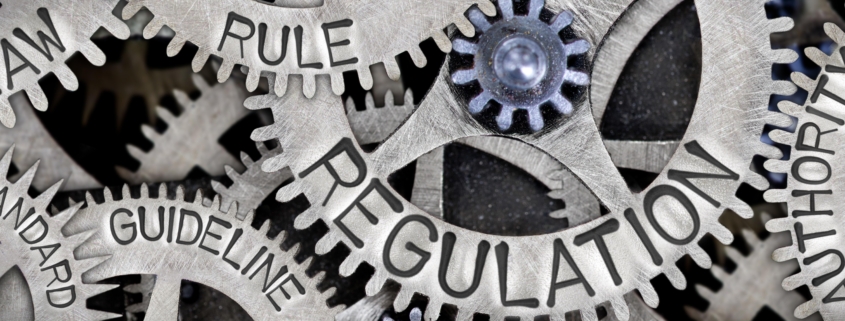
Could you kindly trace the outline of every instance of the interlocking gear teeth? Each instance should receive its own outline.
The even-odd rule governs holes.
[[[687,314],[695,320],[752,320],[763,307],[768,307],[784,320],[797,321],[792,315],[792,307],[799,305],[804,300],[800,294],[793,292],[783,292],[779,280],[790,275],[798,266],[794,264],[783,264],[772,267],[770,253],[776,249],[790,243],[790,237],[786,234],[772,234],[762,242],[753,231],[745,229],[741,231],[743,238],[750,249],[750,254],[746,257],[733,247],[729,246],[724,247],[727,257],[737,265],[736,269],[732,273],[728,273],[718,266],[711,267],[711,272],[715,278],[721,282],[722,287],[717,293],[700,284],[696,284],[696,291],[710,303],[707,309],[703,312],[689,306],[685,307]],[[769,216],[764,213],[760,216],[763,222],[770,220]]]
[[[795,133],[774,130],[770,135],[773,141],[789,145],[792,149],[789,160],[768,160],[764,166],[772,172],[787,173],[787,189],[767,191],[764,196],[768,202],[786,203],[790,211],[788,216],[768,221],[765,228],[773,233],[789,231],[794,243],[773,251],[772,259],[780,262],[797,259],[800,269],[800,273],[784,278],[783,289],[792,290],[803,285],[807,285],[813,298],[797,307],[793,313],[796,318],[805,318],[817,312],[826,320],[840,320],[845,307],[840,301],[844,300],[841,289],[844,284],[840,272],[843,262],[835,257],[841,255],[843,241],[841,230],[843,226],[840,218],[838,196],[842,191],[838,184],[842,162],[839,158],[841,150],[843,116],[840,95],[844,88],[842,47],[845,43],[845,33],[834,24],[828,22],[824,27],[825,32],[837,45],[830,57],[814,47],[806,49],[805,54],[823,69],[815,80],[804,74],[796,72],[791,75],[796,85],[809,92],[809,97],[803,106],[784,101],[778,104],[781,111],[799,119]]]
[[[365,96],[365,110],[358,111],[351,97],[348,98],[345,104],[348,118],[352,130],[358,143],[362,145],[382,142],[390,133],[401,125],[413,111],[415,107],[412,90],[407,88],[403,97],[404,104],[399,106],[394,105],[393,96],[392,92],[388,91],[385,95],[384,99],[385,103],[384,107],[376,108],[371,92],[367,92]]]
[[[14,149],[14,146],[7,150],[0,163],[0,209],[4,215],[0,223],[3,231],[0,235],[0,257],[4,258],[0,264],[0,275],[4,274],[11,268],[17,265],[25,278],[31,292],[35,320],[99,320],[118,317],[112,313],[86,309],[86,302],[88,298],[116,287],[111,285],[87,284],[83,282],[82,273],[103,260],[97,259],[74,259],[73,250],[89,236],[84,234],[73,237],[63,237],[59,230],[80,207],[73,206],[51,217],[47,211],[47,207],[58,190],[61,182],[55,184],[34,199],[29,197],[27,192],[38,168],[38,162],[28,169],[14,184],[6,180]],[[24,316],[4,316],[12,319]]]
[[[256,320],[331,320],[343,307],[328,307],[326,300],[335,293],[333,288],[321,293],[317,291],[317,285],[322,279],[322,272],[311,278],[305,274],[311,258],[298,265],[294,260],[298,244],[287,251],[280,249],[283,237],[268,238],[269,221],[257,230],[251,227],[252,217],[248,216],[241,220],[236,217],[237,205],[230,206],[228,213],[220,211],[220,198],[216,196],[209,207],[203,206],[201,192],[196,195],[193,202],[184,201],[184,191],[180,186],[176,191],[176,200],[150,197],[147,185],[141,185],[139,198],[132,197],[127,185],[119,195],[113,195],[108,188],[104,190],[105,202],[97,203],[89,192],[86,196],[86,207],[78,211],[61,231],[67,235],[85,235],[87,240],[74,251],[77,258],[106,258],[103,262],[82,274],[82,279],[93,282],[120,275],[135,274],[156,274],[156,279],[146,317],[175,320],[177,316],[180,282],[184,279],[208,285],[229,296]],[[158,189],[158,195],[166,195],[167,191],[163,183]],[[140,220],[145,213],[153,218]],[[157,224],[154,217],[159,212]],[[153,229],[158,224],[158,232]]]
[[[444,53],[451,50],[450,40],[443,30],[452,22],[470,38],[475,32],[463,14],[469,7],[476,5],[487,15],[495,15],[495,6],[488,0],[449,0],[430,7],[428,3],[405,0],[387,5],[370,0],[363,0],[353,3],[327,2],[319,7],[305,8],[285,8],[271,4],[252,1],[227,2],[222,6],[196,6],[188,0],[162,2],[155,0],[131,0],[124,9],[123,17],[128,19],[145,6],[156,17],[144,28],[144,38],[152,38],[165,24],[177,34],[168,46],[168,55],[175,54],[187,40],[200,47],[192,63],[193,71],[199,71],[212,53],[223,60],[217,76],[218,81],[222,82],[229,78],[232,68],[237,64],[249,68],[246,86],[251,91],[258,86],[259,76],[273,78],[275,85],[273,91],[280,96],[287,90],[288,75],[303,75],[303,89],[307,97],[313,97],[315,90],[315,76],[327,74],[331,77],[333,91],[338,95],[345,90],[342,72],[356,70],[363,89],[371,88],[373,81],[369,68],[373,64],[384,63],[390,77],[397,80],[400,73],[395,56],[407,51],[416,65],[421,67],[427,63],[419,44],[430,36]],[[233,24],[251,30],[248,37],[244,34],[224,37]],[[416,16],[414,12],[427,12]],[[260,43],[258,39],[266,33]]]
[[[234,182],[228,187],[217,181],[211,181],[213,190],[220,195],[222,204],[221,209],[228,209],[233,202],[238,202],[238,218],[241,219],[259,207],[266,197],[285,181],[293,177],[289,169],[285,169],[275,172],[265,172],[261,170],[261,165],[268,159],[281,154],[282,150],[278,146],[270,151],[264,144],[259,142],[256,146],[261,156],[258,160],[253,161],[246,153],[242,152],[240,156],[243,164],[246,169],[240,174],[233,168],[227,165],[225,167],[226,175]]]
[[[198,166],[211,176],[223,175],[224,166],[230,166],[238,170],[243,170],[241,163],[227,152],[225,148],[219,144],[218,140],[232,125],[250,112],[242,107],[242,103],[248,94],[241,84],[231,81],[211,87],[198,75],[193,75],[194,84],[200,90],[201,96],[193,102],[183,91],[174,90],[174,96],[184,111],[177,117],[161,106],[157,110],[157,114],[169,127],[161,135],[150,125],[142,125],[142,132],[154,145],[151,151],[145,152],[133,145],[127,145],[128,153],[142,163],[136,173],[122,167],[115,168],[119,175],[127,181],[134,184],[145,182],[149,183],[181,180],[185,178],[194,167]]]
[[[72,91],[78,89],[78,79],[65,63],[77,50],[94,65],[104,65],[106,56],[90,39],[100,26],[104,27],[117,38],[126,39],[129,35],[129,27],[111,13],[118,0],[84,0],[59,4],[47,1],[19,1],[7,2],[0,11],[0,21],[4,22],[0,30],[0,37],[8,42],[8,50],[4,50],[5,61],[17,64],[0,69],[0,123],[7,127],[14,127],[16,119],[8,100],[11,95],[20,91],[25,91],[36,110],[45,111],[48,107],[47,98],[37,81],[49,73],[54,73],[63,87]]]

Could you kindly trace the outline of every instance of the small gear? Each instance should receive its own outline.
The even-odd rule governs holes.
[[[713,266],[710,270],[714,277],[721,282],[722,287],[717,293],[702,285],[696,285],[696,291],[710,303],[707,309],[703,312],[689,306],[685,307],[687,314],[695,320],[703,321],[710,320],[725,320],[752,321],[760,310],[767,307],[776,313],[784,321],[799,321],[791,315],[791,309],[802,303],[803,297],[795,292],[784,292],[779,281],[792,274],[798,267],[794,264],[781,264],[774,267],[771,260],[771,254],[775,249],[788,245],[790,241],[789,235],[783,233],[772,234],[764,240],[760,240],[754,232],[747,229],[742,229],[742,236],[750,250],[749,256],[743,256],[736,248],[729,246],[724,247],[728,258],[738,267],[730,274],[718,266]],[[761,218],[764,223],[772,218],[767,213],[762,213]],[[820,320],[817,318],[811,318],[807,321]]]
[[[477,81],[482,91],[469,102],[468,106],[470,114],[477,115],[486,108],[492,99],[502,105],[496,120],[499,130],[506,131],[512,127],[514,110],[521,109],[527,111],[529,124],[532,131],[538,131],[544,127],[541,105],[550,103],[559,114],[568,115],[572,112],[572,103],[561,92],[564,83],[585,86],[590,82],[587,73],[568,68],[569,57],[586,53],[591,46],[585,39],[564,43],[557,34],[572,23],[573,15],[565,10],[559,13],[547,24],[539,19],[544,1],[531,1],[527,16],[515,16],[512,1],[500,1],[501,19],[491,24],[478,8],[471,8],[468,17],[481,33],[476,44],[460,38],[453,40],[453,49],[457,52],[474,56],[473,68],[454,71],[451,78],[455,84],[462,85]]]
[[[792,80],[810,95],[803,106],[787,101],[780,102],[778,106],[781,111],[799,119],[794,134],[783,130],[773,130],[769,135],[772,141],[792,147],[789,160],[772,159],[765,163],[766,170],[777,173],[788,173],[786,189],[772,189],[763,194],[768,202],[787,203],[789,216],[768,221],[765,228],[773,233],[789,231],[794,243],[774,251],[773,258],[780,262],[797,259],[801,272],[783,279],[783,288],[789,291],[804,285],[808,286],[813,299],[795,308],[794,315],[798,318],[805,318],[817,312],[826,320],[841,320],[845,309],[845,295],[842,294],[845,276],[841,272],[845,263],[842,219],[837,211],[841,206],[838,195],[843,192],[839,181],[840,177],[843,133],[840,129],[845,123],[842,111],[843,98],[841,93],[845,90],[845,64],[842,49],[845,44],[845,32],[831,22],[824,25],[825,32],[836,44],[831,56],[812,46],[805,49],[806,56],[823,69],[815,80],[800,72],[792,73]]]
[[[202,205],[202,195],[197,194],[192,202],[183,201],[185,196],[181,187],[176,189],[176,199],[150,197],[147,185],[141,185],[139,198],[132,198],[128,186],[124,186],[122,194],[113,196],[108,188],[104,190],[105,202],[97,203],[90,193],[86,194],[86,207],[78,211],[62,229],[63,234],[84,236],[88,239],[73,252],[82,259],[106,257],[105,261],[82,274],[82,279],[90,283],[121,275],[134,274],[156,274],[155,284],[147,310],[147,318],[170,320],[177,320],[181,280],[189,280],[210,286],[232,298],[255,320],[331,320],[342,310],[343,306],[329,307],[325,301],[335,292],[332,288],[321,293],[316,288],[323,276],[308,277],[305,272],[311,259],[297,265],[293,258],[298,249],[298,245],[286,252],[281,249],[281,239],[267,237],[269,226],[266,222],[258,231],[250,226],[253,218],[236,219],[237,205],[230,206],[228,213],[219,210],[220,200],[216,196],[209,207]],[[158,190],[158,196],[167,195],[163,183]]]
[[[60,184],[55,184],[37,197],[31,198],[27,192],[38,168],[37,162],[24,173],[16,183],[10,183],[6,178],[12,159],[14,147],[10,147],[0,161],[0,210],[4,213],[0,222],[0,255],[3,259],[0,265],[0,276],[16,266],[20,270],[28,285],[34,310],[21,310],[28,315],[4,315],[4,319],[24,320],[28,317],[37,320],[97,320],[116,317],[112,313],[90,310],[86,307],[86,299],[115,287],[110,285],[87,284],[83,282],[82,273],[103,260],[97,259],[74,259],[73,250],[87,239],[88,234],[81,234],[74,237],[63,237],[60,230],[67,220],[78,210],[80,206],[73,206],[52,217],[48,214],[47,209]],[[13,289],[3,289],[3,296],[21,294]]]
[[[445,52],[451,50],[451,44],[443,29],[453,22],[465,35],[472,36],[475,30],[462,14],[471,6],[476,5],[484,12],[491,15],[496,12],[490,0],[448,0],[431,7],[428,2],[405,0],[382,3],[374,0],[358,0],[354,2],[313,1],[287,7],[283,4],[245,0],[199,5],[189,0],[168,1],[148,0],[130,0],[122,15],[127,19],[146,6],[154,16],[143,32],[145,38],[154,37],[165,24],[176,33],[168,48],[168,55],[176,55],[188,40],[199,48],[192,65],[195,71],[199,71],[211,54],[224,59],[216,77],[221,82],[227,79],[236,64],[249,68],[246,83],[250,92],[258,87],[259,77],[273,77],[275,86],[272,91],[279,95],[285,94],[288,74],[303,75],[305,84],[302,89],[309,98],[315,94],[314,76],[324,74],[331,75],[333,91],[338,94],[344,92],[343,71],[356,70],[363,89],[371,89],[373,81],[369,66],[382,62],[391,79],[398,79],[400,73],[396,56],[407,51],[417,67],[425,66],[426,59],[419,46],[423,40],[433,37],[439,48]]]
[[[45,95],[37,81],[49,73],[54,73],[63,87],[69,90],[76,90],[78,86],[77,78],[65,63],[78,50],[94,65],[104,65],[106,56],[90,39],[98,28],[104,27],[117,38],[126,39],[129,35],[129,27],[111,13],[118,0],[86,0],[61,3],[39,0],[5,2],[0,9],[0,21],[4,22],[0,30],[0,39],[2,39],[2,55],[6,65],[0,66],[0,123],[7,127],[13,127],[15,123],[15,116],[8,100],[11,95],[20,91],[25,91],[36,109],[43,111],[47,109],[48,103]]]
[[[717,219],[728,208],[745,218],[754,215],[749,206],[735,195],[741,183],[761,190],[769,186],[767,181],[748,167],[755,154],[778,159],[780,151],[759,141],[764,124],[788,125],[789,118],[766,109],[771,94],[789,94],[795,90],[791,83],[771,81],[772,64],[793,61],[797,56],[790,50],[770,50],[770,34],[791,28],[790,19],[768,20],[762,2],[706,1],[695,2],[701,23],[704,66],[728,65],[732,68],[704,68],[697,106],[680,146],[652,184],[640,193],[630,192],[603,144],[587,100],[578,100],[569,116],[547,124],[545,129],[531,134],[504,134],[482,125],[470,114],[451,78],[447,62],[427,96],[408,119],[371,153],[364,153],[355,142],[339,96],[332,95],[329,79],[317,78],[317,91],[311,100],[292,90],[282,97],[268,95],[248,98],[245,104],[250,109],[270,108],[276,124],[253,131],[253,141],[279,140],[283,153],[261,165],[266,172],[289,166],[296,180],[278,191],[277,200],[286,202],[303,193],[312,205],[295,219],[295,227],[302,229],[322,219],[331,229],[317,244],[316,253],[325,253],[342,242],[351,252],[339,269],[342,275],[349,275],[364,261],[376,268],[365,290],[372,296],[390,279],[403,285],[393,307],[397,311],[405,310],[415,292],[429,297],[426,319],[437,319],[443,302],[458,306],[458,320],[468,320],[474,313],[487,314],[495,321],[512,315],[527,319],[548,314],[553,320],[562,319],[565,312],[579,310],[585,320],[597,320],[596,306],[609,301],[612,312],[623,321],[631,315],[623,296],[636,289],[651,308],[657,305],[658,297],[649,280],[664,273],[676,288],[683,289],[687,282],[674,262],[688,254],[700,267],[709,267],[712,261],[697,243],[707,232],[724,244],[734,237]],[[606,207],[609,214],[573,228],[549,234],[516,237],[482,234],[418,214],[422,211],[400,197],[385,183],[388,176],[429,151],[468,136],[502,135],[528,143],[555,158],[583,182]],[[626,1],[597,2],[546,3],[552,14],[568,10],[574,13],[572,28],[578,37],[591,43],[588,55],[630,4]],[[313,105],[304,115],[301,105]],[[532,1],[527,7],[544,7]],[[300,79],[291,83],[301,87]]]
[[[144,182],[151,183],[166,181],[175,181],[184,179],[194,167],[198,166],[211,176],[222,175],[224,166],[232,166],[239,170],[243,169],[241,164],[219,144],[218,139],[234,124],[250,112],[243,108],[242,103],[248,94],[241,84],[231,81],[211,87],[198,75],[193,75],[194,85],[202,92],[197,100],[192,100],[183,92],[176,90],[173,95],[184,111],[177,117],[161,106],[157,110],[157,114],[169,126],[162,135],[149,125],[143,125],[141,129],[144,135],[154,143],[152,151],[146,152],[132,145],[127,146],[128,153],[141,162],[140,168],[134,172],[122,167],[117,168],[118,174],[130,183],[136,184]]]

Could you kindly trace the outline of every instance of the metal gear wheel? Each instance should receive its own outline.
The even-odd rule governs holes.
[[[54,73],[63,87],[69,90],[76,90],[78,86],[77,78],[65,63],[77,50],[94,65],[104,65],[106,56],[90,39],[98,28],[104,27],[117,38],[126,39],[129,35],[129,27],[111,13],[118,0],[83,0],[74,2],[20,1],[4,2],[4,6],[0,8],[0,21],[4,22],[0,30],[0,35],[4,65],[0,67],[0,123],[7,127],[13,127],[15,123],[15,116],[8,100],[11,95],[20,91],[26,92],[35,108],[42,111],[47,109],[48,103],[45,95],[37,81],[49,73]]]
[[[83,272],[103,261],[98,259],[74,259],[73,250],[89,236],[85,233],[74,237],[64,237],[59,230],[80,206],[73,206],[51,218],[47,211],[48,205],[59,188],[60,183],[55,184],[37,197],[31,198],[27,192],[38,168],[38,163],[29,168],[15,183],[8,182],[6,178],[12,159],[14,147],[10,147],[0,161],[0,186],[0,210],[4,213],[0,225],[3,231],[0,235],[0,255],[3,259],[0,265],[0,276],[15,267],[19,268],[28,285],[34,309],[22,309],[13,313],[24,313],[9,315],[2,311],[4,319],[27,320],[98,320],[118,316],[104,311],[89,310],[86,306],[86,299],[115,287],[111,285],[85,284],[82,279]],[[23,293],[14,289],[2,289],[0,297],[8,299]]]
[[[841,320],[845,309],[845,297],[841,293],[845,282],[841,273],[844,262],[842,251],[844,243],[841,213],[836,212],[842,205],[837,197],[842,191],[837,174],[842,167],[841,157],[843,136],[839,129],[844,123],[842,111],[842,92],[845,87],[845,66],[842,49],[845,44],[845,33],[833,23],[827,23],[824,27],[825,32],[836,44],[831,56],[814,47],[808,47],[805,51],[806,56],[823,69],[815,80],[799,72],[792,73],[792,80],[810,94],[803,107],[785,100],[778,105],[781,111],[799,119],[794,133],[774,129],[770,134],[771,140],[791,147],[790,160],[773,159],[766,162],[765,167],[771,172],[788,173],[786,189],[773,189],[766,192],[765,197],[768,202],[786,203],[790,214],[784,218],[773,219],[766,224],[766,229],[773,233],[789,231],[793,244],[774,251],[773,258],[779,262],[797,259],[801,272],[783,279],[783,288],[789,291],[807,285],[813,299],[795,308],[794,315],[798,318],[803,318],[819,312],[824,320]]]
[[[278,139],[284,152],[261,165],[265,171],[277,171],[289,165],[296,181],[280,189],[276,199],[286,202],[303,193],[312,205],[296,219],[296,228],[304,228],[322,219],[331,229],[317,244],[316,253],[325,253],[340,242],[352,251],[341,267],[341,275],[349,275],[364,261],[377,268],[366,289],[368,294],[375,294],[389,278],[403,285],[393,307],[398,311],[404,310],[415,292],[429,297],[426,319],[437,319],[443,302],[458,306],[458,320],[467,320],[475,313],[489,314],[492,321],[515,315],[525,319],[547,314],[554,320],[563,319],[565,312],[579,310],[585,320],[597,320],[595,306],[609,301],[614,314],[624,321],[631,315],[623,295],[637,289],[649,306],[656,306],[659,300],[649,280],[663,273],[677,289],[687,284],[674,262],[688,254],[701,266],[710,267],[710,258],[696,243],[706,233],[727,244],[734,236],[717,221],[726,208],[748,218],[753,214],[749,207],[734,195],[742,182],[763,190],[769,182],[748,168],[755,154],[778,159],[779,151],[758,141],[764,124],[788,125],[788,117],[767,110],[769,95],[794,92],[791,83],[771,81],[772,64],[793,61],[797,55],[790,50],[770,50],[769,35],[792,27],[790,19],[767,20],[762,1],[735,2],[724,0],[695,3],[702,25],[703,62],[705,66],[732,66],[728,68],[704,68],[697,107],[679,148],[653,183],[641,193],[633,194],[627,188],[604,147],[587,100],[574,103],[572,114],[533,134],[505,134],[539,148],[561,162],[590,189],[607,208],[610,214],[574,228],[546,235],[507,237],[474,232],[428,217],[385,185],[387,176],[427,152],[445,144],[469,136],[502,135],[476,122],[454,88],[447,66],[412,116],[372,153],[365,153],[356,145],[339,97],[332,94],[329,79],[318,77],[316,94],[310,100],[292,89],[283,98],[270,95],[249,98],[244,104],[250,109],[271,108],[276,124],[253,131],[254,141]],[[545,4],[552,13],[568,10],[574,13],[572,28],[577,35],[591,44],[588,57],[629,3],[583,1]],[[298,88],[303,81],[294,77],[290,84]],[[312,105],[305,117],[300,106]]]
[[[311,259],[299,264],[292,259],[298,247],[283,252],[279,238],[268,238],[269,223],[258,229],[251,227],[252,218],[239,219],[235,216],[237,205],[230,206],[228,213],[219,210],[220,200],[216,196],[209,207],[202,205],[202,195],[197,193],[193,202],[183,201],[185,196],[181,187],[176,190],[176,200],[163,197],[167,192],[162,183],[158,191],[159,198],[150,197],[147,185],[141,185],[139,198],[133,198],[128,187],[124,186],[122,194],[113,196],[108,188],[104,190],[105,202],[97,203],[89,192],[86,196],[86,207],[78,211],[61,230],[63,234],[84,236],[87,240],[74,251],[76,257],[85,259],[107,257],[103,262],[82,274],[82,279],[90,283],[120,275],[135,274],[155,274],[156,278],[146,317],[158,320],[177,320],[181,280],[189,280],[210,286],[232,298],[255,320],[330,320],[342,310],[343,306],[329,307],[325,302],[334,292],[333,288],[321,293],[316,288],[323,276],[308,277],[305,272]]]
[[[465,35],[472,36],[475,30],[462,14],[474,4],[491,16],[495,11],[490,0],[448,0],[431,7],[428,2],[403,0],[384,3],[372,0],[358,0],[353,2],[319,1],[308,1],[293,3],[285,1],[269,2],[243,0],[201,5],[188,1],[131,0],[124,9],[123,16],[129,18],[145,6],[155,16],[143,31],[144,38],[154,37],[165,24],[176,33],[168,48],[168,55],[176,55],[188,40],[199,47],[192,65],[195,71],[199,71],[211,54],[224,59],[217,76],[220,82],[227,80],[236,63],[249,69],[246,84],[250,92],[258,86],[259,77],[274,77],[274,92],[279,95],[285,94],[288,74],[303,75],[305,84],[302,88],[308,97],[314,96],[314,76],[322,74],[331,74],[333,92],[340,94],[345,88],[341,72],[355,70],[364,89],[370,89],[373,82],[369,67],[382,62],[391,78],[398,79],[400,72],[395,56],[407,51],[417,66],[425,66],[426,59],[418,45],[431,36],[442,51],[451,51],[451,44],[443,29],[453,22]]]
[[[583,86],[589,84],[589,77],[586,73],[568,68],[568,61],[571,56],[583,54],[589,50],[590,44],[583,39],[564,44],[557,34],[572,23],[573,15],[565,10],[559,13],[547,24],[539,19],[544,3],[540,1],[531,1],[527,16],[514,16],[513,1],[504,0],[499,3],[501,19],[491,24],[478,8],[469,9],[469,18],[481,34],[476,44],[460,38],[453,40],[453,49],[457,52],[474,56],[473,68],[452,72],[452,80],[455,84],[462,85],[478,81],[482,91],[468,103],[470,114],[476,115],[486,108],[492,99],[502,105],[496,120],[499,130],[505,131],[511,128],[514,110],[520,109],[528,111],[528,121],[532,131],[538,131],[544,127],[544,121],[540,107],[544,104],[551,104],[560,114],[569,115],[572,111],[572,103],[560,92],[564,82]]]

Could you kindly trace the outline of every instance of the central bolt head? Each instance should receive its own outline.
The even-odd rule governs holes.
[[[502,42],[494,49],[494,59],[493,68],[497,76],[501,82],[510,87],[523,90],[532,88],[540,82],[545,76],[547,69],[547,55],[540,45],[532,39],[521,37],[515,37]]]

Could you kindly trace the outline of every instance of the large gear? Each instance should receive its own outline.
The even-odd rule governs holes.
[[[167,53],[175,56],[188,41],[200,47],[192,64],[195,71],[199,71],[211,54],[224,59],[216,77],[221,82],[227,79],[236,64],[248,67],[247,88],[253,90],[258,87],[259,77],[273,77],[275,85],[273,91],[279,95],[285,93],[288,74],[303,75],[305,84],[302,88],[308,97],[314,96],[316,75],[327,74],[331,75],[334,92],[340,95],[345,89],[342,72],[356,70],[361,83],[365,89],[371,88],[373,80],[369,69],[372,64],[383,63],[390,77],[397,80],[400,73],[396,56],[407,51],[417,66],[424,66],[427,61],[418,44],[432,36],[442,51],[451,51],[451,44],[443,29],[454,22],[465,35],[472,36],[475,30],[462,14],[472,5],[476,5],[484,12],[491,15],[496,11],[489,0],[446,0],[432,7],[426,2],[404,0],[382,3],[372,0],[360,0],[353,2],[315,1],[293,4],[288,7],[281,3],[242,0],[199,5],[189,0],[169,1],[147,0],[131,0],[125,8],[122,16],[129,18],[144,6],[155,16],[143,31],[144,38],[154,37],[165,24],[176,33]]]
[[[47,209],[60,184],[55,184],[37,197],[31,198],[27,192],[37,170],[37,163],[31,167],[14,183],[8,182],[6,178],[12,159],[14,147],[10,147],[0,161],[0,186],[0,209],[3,214],[0,226],[3,230],[0,236],[0,276],[16,266],[20,270],[29,288],[34,309],[25,308],[17,310],[25,315],[7,315],[12,311],[0,311],[4,319],[24,320],[31,318],[38,320],[100,320],[117,316],[103,311],[89,310],[86,306],[86,300],[95,295],[106,291],[115,286],[109,285],[87,284],[83,282],[82,273],[102,261],[98,259],[74,259],[73,250],[87,239],[88,234],[81,234],[74,237],[64,237],[60,231],[64,224],[78,210],[79,206],[73,206],[51,217]],[[10,298],[23,292],[5,288],[0,290],[4,298]]]
[[[831,22],[824,26],[825,33],[837,44],[830,56],[815,47],[808,47],[805,51],[806,56],[823,69],[815,80],[799,72],[792,73],[792,80],[810,94],[803,106],[786,101],[779,103],[780,110],[799,119],[794,134],[781,130],[773,130],[770,134],[772,141],[791,146],[790,160],[769,160],[764,164],[769,171],[788,174],[786,189],[772,189],[765,193],[766,201],[786,203],[790,213],[786,218],[773,219],[766,224],[766,228],[772,233],[789,231],[793,240],[792,244],[774,251],[773,258],[777,261],[798,260],[800,272],[784,279],[783,286],[785,290],[793,290],[804,285],[808,286],[813,299],[795,308],[794,315],[799,318],[805,318],[817,312],[826,320],[841,320],[845,309],[845,297],[841,293],[845,277],[841,272],[845,260],[842,253],[845,242],[838,195],[843,192],[838,175],[841,165],[843,133],[839,130],[845,122],[842,111],[842,93],[845,88],[845,66],[842,49],[845,44],[845,32]]]
[[[192,202],[183,201],[185,194],[181,188],[176,189],[176,199],[165,199],[167,191],[162,183],[158,191],[159,198],[151,197],[145,184],[141,186],[139,198],[133,198],[127,185],[118,197],[114,197],[108,188],[104,190],[105,202],[97,203],[89,192],[86,197],[86,207],[78,211],[62,229],[63,234],[91,236],[73,252],[79,258],[109,257],[104,261],[81,275],[84,281],[93,282],[120,275],[133,274],[155,274],[156,278],[146,317],[158,320],[177,320],[181,280],[190,280],[210,286],[236,300],[247,313],[256,320],[330,320],[342,310],[342,306],[329,307],[325,301],[335,292],[332,288],[321,293],[316,288],[323,276],[308,277],[304,270],[309,266],[310,258],[300,265],[292,259],[298,247],[283,252],[280,238],[267,238],[269,223],[258,229],[251,227],[252,218],[238,219],[236,205],[230,207],[228,213],[219,210],[220,200],[217,196],[209,207],[202,205],[202,196],[198,193]]]
[[[37,81],[49,73],[54,73],[63,87],[69,90],[77,90],[78,80],[65,63],[77,50],[95,65],[104,65],[106,56],[90,39],[98,28],[104,27],[117,38],[126,39],[129,35],[129,27],[111,13],[118,0],[84,0],[78,1],[57,3],[48,1],[20,1],[4,2],[4,6],[0,9],[0,21],[4,22],[0,30],[0,39],[4,64],[0,69],[0,123],[7,127],[13,127],[15,123],[15,116],[8,100],[11,95],[20,91],[26,92],[35,108],[42,111],[47,109],[48,103],[45,95]]]
[[[767,20],[762,1],[697,1],[696,6],[702,25],[703,71],[697,108],[679,147],[655,181],[641,193],[632,194],[617,172],[602,142],[587,101],[574,102],[572,115],[550,122],[533,134],[504,134],[539,148],[561,162],[591,190],[610,212],[600,218],[568,230],[545,235],[514,237],[481,234],[420,215],[420,210],[400,197],[385,184],[387,176],[430,150],[464,137],[503,134],[477,122],[467,109],[467,102],[457,95],[447,65],[415,113],[372,153],[365,153],[356,145],[339,97],[332,94],[328,79],[319,77],[315,96],[310,100],[294,89],[281,98],[271,95],[248,98],[245,104],[250,109],[271,108],[276,124],[256,130],[251,137],[258,142],[278,138],[284,153],[263,163],[264,171],[276,171],[289,165],[296,181],[280,190],[276,198],[284,202],[304,193],[312,206],[296,219],[296,228],[304,228],[322,219],[331,230],[317,245],[317,253],[325,253],[340,242],[352,251],[341,267],[341,275],[349,275],[364,261],[377,268],[366,289],[371,296],[390,278],[403,285],[393,307],[403,311],[415,292],[429,297],[426,319],[436,319],[444,302],[458,306],[458,320],[467,320],[475,313],[489,314],[492,321],[515,315],[525,319],[547,314],[554,320],[563,319],[565,312],[579,310],[585,320],[597,320],[596,306],[609,301],[614,314],[625,321],[630,313],[623,295],[637,289],[649,306],[656,306],[659,300],[649,280],[664,273],[676,288],[685,288],[686,281],[674,261],[688,254],[702,267],[710,267],[710,257],[696,244],[706,232],[725,244],[734,238],[717,220],[727,208],[746,218],[753,214],[749,207],[734,195],[742,182],[763,190],[769,183],[748,167],[755,154],[778,159],[779,151],[758,141],[764,124],[789,125],[788,117],[766,110],[770,94],[788,94],[795,90],[791,83],[771,81],[772,64],[793,61],[797,55],[789,50],[770,50],[769,34],[791,28],[790,18]],[[621,2],[547,4],[546,9],[556,13],[568,8],[574,13],[573,30],[594,48],[629,3]],[[302,86],[303,80],[293,77],[290,85]],[[306,111],[300,109],[305,103],[314,106]],[[577,9],[593,6],[589,12]],[[494,254],[486,255],[495,246]]]

